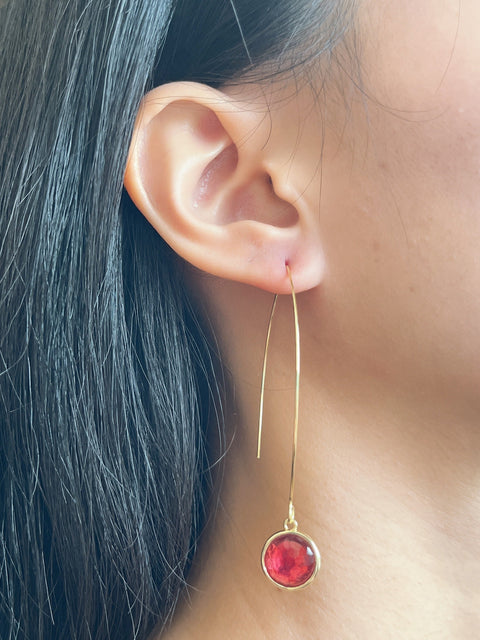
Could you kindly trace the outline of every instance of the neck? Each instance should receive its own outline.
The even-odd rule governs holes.
[[[265,402],[265,430],[261,461],[255,458],[259,386],[251,382],[252,361],[261,369],[262,321],[257,334],[230,351],[230,364],[236,378],[235,393],[239,409],[234,438],[226,460],[226,478],[220,508],[192,578],[193,588],[168,637],[179,640],[202,637],[261,638],[283,637],[304,640],[328,637],[356,638],[429,637],[464,640],[480,625],[479,554],[480,507],[479,432],[473,415],[459,414],[409,393],[393,392],[377,378],[336,373],[334,364],[329,362],[328,377],[318,373],[317,359],[304,354],[314,354],[314,342],[304,338],[299,438],[294,502],[299,530],[313,537],[322,555],[322,567],[313,584],[297,592],[279,591],[264,578],[260,566],[260,552],[267,537],[281,529],[288,512],[294,394],[294,355],[287,301],[283,303],[277,338],[273,338]],[[241,324],[241,313],[233,314]]]

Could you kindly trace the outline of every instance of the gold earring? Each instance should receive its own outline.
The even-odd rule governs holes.
[[[278,587],[288,590],[296,590],[305,587],[313,581],[320,567],[321,559],[317,546],[309,536],[298,531],[298,524],[296,520],[293,500],[295,479],[299,405],[300,357],[300,338],[297,306],[295,292],[290,267],[285,265],[290,282],[294,314],[296,363],[294,429],[293,438],[288,515],[284,522],[284,529],[275,533],[267,539],[263,547],[261,557],[262,568],[267,578]],[[265,346],[262,374],[257,449],[257,458],[260,458],[263,416],[264,393],[267,358],[272,322],[276,307],[278,295],[276,293],[272,306],[269,321]]]

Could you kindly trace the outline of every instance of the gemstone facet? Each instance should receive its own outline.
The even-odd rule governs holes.
[[[297,589],[305,586],[313,580],[320,566],[320,555],[314,542],[306,535],[293,530],[277,532],[267,540],[262,551],[262,567],[268,578],[281,588],[290,589]]]

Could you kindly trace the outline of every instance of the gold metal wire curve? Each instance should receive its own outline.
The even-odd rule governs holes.
[[[288,515],[286,522],[292,525],[295,521],[295,513],[293,501],[295,484],[296,459],[298,432],[299,404],[300,368],[300,338],[297,303],[293,281],[290,267],[286,264],[286,270],[290,281],[294,315],[295,331],[295,398],[294,423],[292,451],[292,457],[289,498]],[[265,345],[262,373],[258,432],[257,443],[257,458],[260,459],[263,421],[264,395],[267,360],[272,324],[277,302],[278,296],[279,295],[275,294],[270,314]]]

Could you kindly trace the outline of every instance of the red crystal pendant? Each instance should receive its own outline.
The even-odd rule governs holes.
[[[289,530],[276,533],[267,540],[262,551],[262,567],[267,577],[279,587],[291,590],[307,586],[314,578],[320,566],[320,555],[316,546],[311,538],[295,530]]]

